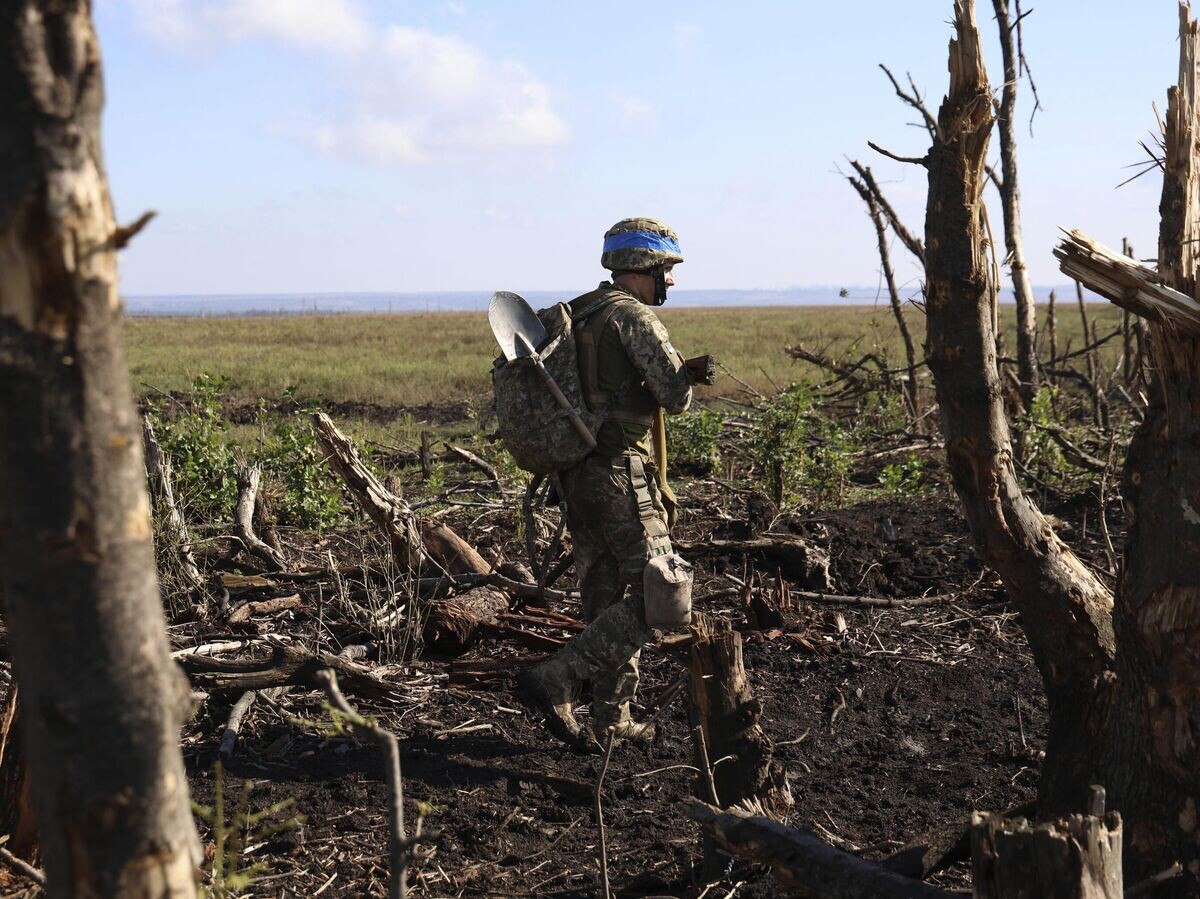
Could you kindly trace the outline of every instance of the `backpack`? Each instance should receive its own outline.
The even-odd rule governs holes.
[[[519,467],[530,473],[546,475],[574,467],[592,451],[574,428],[566,411],[559,406],[529,358],[520,357],[509,362],[502,355],[494,361],[492,376],[500,441],[513,457]],[[608,413],[608,407],[593,412],[585,398],[585,380],[581,375],[575,323],[614,301],[615,297],[607,302],[592,303],[576,316],[568,303],[560,303],[537,312],[548,334],[548,342],[538,352],[546,369],[592,435],[596,436]]]

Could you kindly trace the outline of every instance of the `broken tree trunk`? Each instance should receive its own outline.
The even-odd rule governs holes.
[[[237,535],[247,550],[264,562],[270,571],[283,571],[288,566],[282,554],[267,544],[256,535],[253,525],[253,516],[262,472],[260,467],[246,464],[244,459],[239,459],[237,477],[239,492],[234,516]]]
[[[0,0],[0,251],[0,574],[16,678],[22,692],[22,729],[50,897],[195,896],[200,855],[178,736],[188,702],[187,685],[170,659],[156,575],[140,423],[132,399],[123,344],[115,252],[131,233],[116,226],[101,153],[102,66],[89,3],[78,0]]]
[[[351,440],[343,434],[326,414],[317,411],[311,418],[319,445],[327,456],[328,463],[345,483],[369,517],[384,530],[391,543],[394,554],[410,571],[437,574],[438,567],[425,549],[414,515],[406,503],[386,489],[374,474],[365,466]]]
[[[1010,820],[997,815],[975,813],[972,817],[972,859],[974,894],[977,899],[1123,899],[1122,852],[1122,829],[1120,816],[1073,815],[1066,819],[1038,824],[1019,818]]]
[[[1134,883],[1178,861],[1184,866],[1183,876],[1158,888],[1154,896],[1182,897],[1200,894],[1200,844],[1197,840],[1200,799],[1200,743],[1195,739],[1200,710],[1200,403],[1200,308],[1197,275],[1200,270],[1200,75],[1200,29],[1186,4],[1180,4],[1180,78],[1168,95],[1158,268],[1156,273],[1072,231],[1058,253],[1063,268],[1071,267],[1090,288],[1149,319],[1153,357],[1151,399],[1129,449],[1122,492],[1129,524],[1115,616],[1119,649],[1115,697],[1104,697],[1110,723],[1099,781],[1125,822],[1125,878]]]
[[[1114,653],[1111,613],[1112,597],[1102,582],[1064,545],[1040,511],[1022,491],[1014,470],[1013,451],[996,361],[993,309],[996,288],[984,236],[982,196],[985,158],[992,124],[991,102],[972,0],[955,0],[955,36],[950,45],[950,89],[940,108],[937,133],[928,157],[929,183],[926,224],[926,278],[928,358],[935,379],[949,469],[980,555],[999,574],[1021,614],[1025,632],[1046,687],[1050,716],[1042,792],[1078,804],[1085,798],[1074,789],[1097,781],[1094,771],[1075,771],[1079,758],[1063,749],[1095,737],[1101,723],[1092,716],[1095,687],[1111,676]]]
[[[691,628],[692,642],[690,653],[690,694],[694,723],[702,727],[719,804],[728,806],[743,802],[759,802],[767,813],[782,819],[793,803],[782,768],[773,758],[773,743],[758,724],[762,710],[749,685],[742,657],[742,638],[728,622],[697,613]]]
[[[722,810],[705,803],[693,801],[685,808],[689,817],[703,825],[725,851],[771,866],[778,882],[792,894],[813,899],[949,899],[953,894],[917,881],[906,878],[845,852],[836,849],[811,834],[790,828],[768,818],[754,815],[739,809]]]
[[[448,526],[440,522],[428,520],[422,520],[419,529],[426,550],[436,563],[448,574],[453,576],[470,575],[485,575],[491,572],[492,568],[473,547]]]

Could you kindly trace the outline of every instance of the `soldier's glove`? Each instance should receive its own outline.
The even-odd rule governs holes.
[[[716,378],[716,360],[711,354],[692,358],[685,361],[689,384],[714,385]]]

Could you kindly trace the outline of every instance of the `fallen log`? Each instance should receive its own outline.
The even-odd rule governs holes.
[[[420,522],[419,530],[426,550],[438,565],[449,575],[487,575],[492,568],[473,547],[448,526],[442,523],[426,519]]]
[[[702,552],[706,550],[723,553],[760,554],[768,557],[782,569],[784,574],[798,581],[803,587],[822,592],[830,590],[833,585],[829,570],[830,560],[826,551],[797,536],[791,535],[768,535],[760,537],[736,540],[730,539],[712,539],[705,541],[675,543],[675,548],[683,552]]]
[[[738,809],[722,810],[706,803],[693,800],[684,808],[688,817],[702,824],[725,851],[771,866],[780,885],[812,899],[950,899],[954,894],[899,875],[833,847],[814,836],[785,826],[773,820]]]
[[[326,668],[334,670],[346,691],[371,699],[390,700],[396,698],[396,691],[391,685],[376,678],[368,668],[328,653],[310,651],[274,643],[268,656],[249,659],[223,660],[197,654],[179,656],[176,660],[188,676],[193,688],[209,693],[256,691],[280,686],[302,686],[314,689],[324,689],[315,673]]]
[[[250,601],[237,606],[228,617],[228,623],[233,624],[245,622],[253,615],[270,614],[299,607],[303,603],[299,594],[258,601]]]
[[[956,820],[930,830],[913,839],[880,862],[881,866],[899,875],[921,880],[956,863],[969,860],[971,856],[971,821]],[[1036,803],[1030,802],[1012,808],[1002,813],[1005,818],[1032,816],[1036,810]]]

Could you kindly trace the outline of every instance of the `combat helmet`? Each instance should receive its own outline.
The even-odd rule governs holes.
[[[615,272],[649,272],[660,267],[678,264],[684,261],[676,233],[662,222],[651,218],[636,217],[623,219],[611,227],[605,234],[601,262],[605,269]]]

